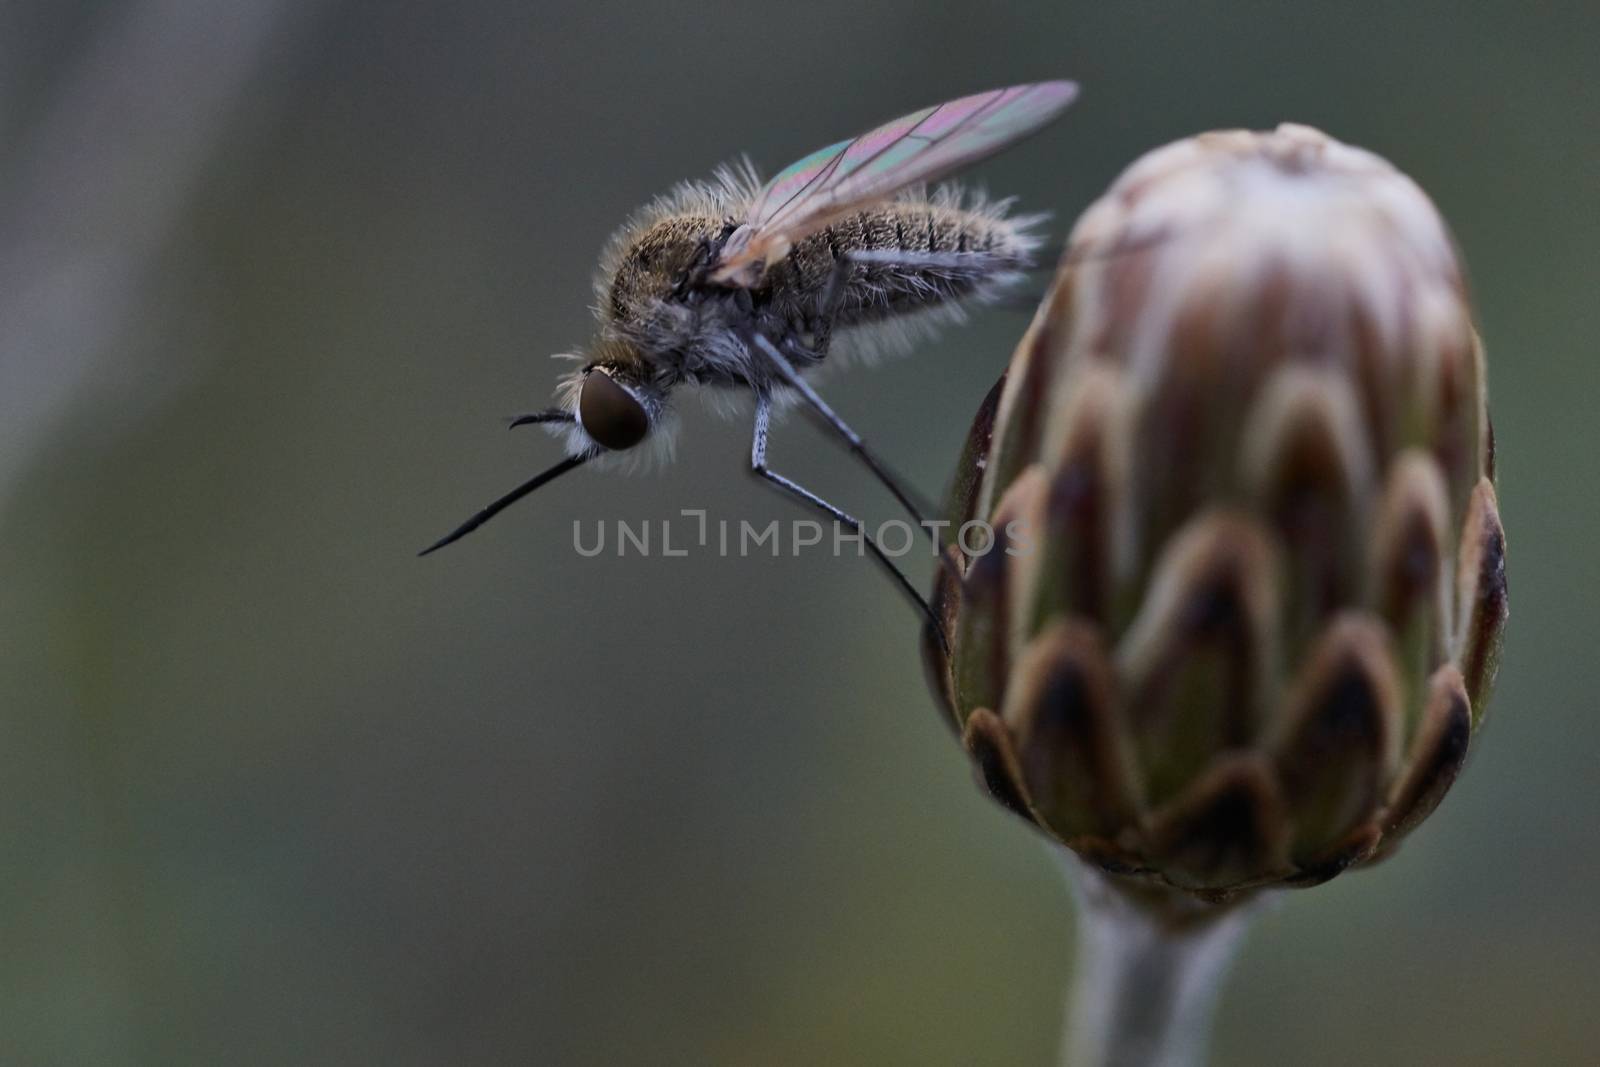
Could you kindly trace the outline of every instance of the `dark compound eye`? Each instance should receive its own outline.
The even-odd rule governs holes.
[[[638,444],[649,432],[650,424],[643,406],[622,386],[615,381],[602,368],[595,368],[585,378],[579,395],[578,416],[584,431],[597,443],[610,450],[626,450]]]

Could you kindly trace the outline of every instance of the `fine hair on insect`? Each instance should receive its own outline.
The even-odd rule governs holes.
[[[597,335],[558,388],[555,407],[515,418],[511,425],[541,424],[562,440],[564,460],[495,501],[421,553],[426,555],[469,534],[508,506],[571,470],[601,458],[665,454],[675,432],[669,398],[684,385],[754,398],[750,471],[792,498],[848,528],[927,617],[933,618],[925,600],[851,515],[766,465],[767,440],[775,409],[794,402],[812,412],[921,524],[926,510],[812,387],[810,372],[846,354],[904,350],[939,326],[1009,293],[1035,264],[1042,215],[1013,215],[1011,200],[993,201],[933,182],[1016,143],[1053,121],[1076,97],[1074,82],[1050,81],[992,90],[925,108],[807,155],[763,184],[748,161],[719,170],[710,182],[687,182],[646,206],[619,229],[605,248],[595,282]]]

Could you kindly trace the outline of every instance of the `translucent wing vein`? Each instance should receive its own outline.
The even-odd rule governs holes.
[[[778,173],[757,195],[739,240],[730,242],[718,272],[724,279],[735,274],[742,265],[765,260],[837,218],[865,204],[890,197],[905,187],[933,180],[994,153],[1040,129],[1060,114],[1077,95],[1074,82],[1056,81],[1015,86],[976,94],[910,113],[856,137],[815,151]]]

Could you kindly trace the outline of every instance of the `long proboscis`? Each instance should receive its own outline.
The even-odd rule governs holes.
[[[593,459],[599,453],[589,450],[569,457],[514,489],[483,508],[449,534],[420,552],[418,556],[425,556],[464,537],[516,502],[553,480]]]

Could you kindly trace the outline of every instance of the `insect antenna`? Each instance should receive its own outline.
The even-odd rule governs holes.
[[[450,533],[420,552],[418,556],[425,556],[460,539],[478,528],[500,512],[549,482],[585,463],[599,454],[597,450],[589,450],[567,458],[486,506]]]
[[[509,418],[508,428],[514,428],[524,425],[550,423],[572,423],[576,421],[575,414],[563,408],[552,408],[538,412],[525,414]]]

